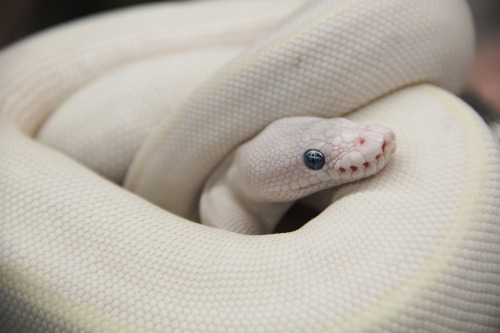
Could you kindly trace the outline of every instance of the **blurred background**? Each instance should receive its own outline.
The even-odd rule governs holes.
[[[500,139],[500,1],[494,0],[468,0],[473,13],[476,29],[476,53],[475,60],[468,77],[467,84],[467,90],[464,94],[463,98],[481,114],[485,120],[489,123],[497,137]]]
[[[94,0],[78,1],[56,0],[0,0],[0,47],[5,46],[20,38],[46,28],[81,17],[104,11],[132,5],[153,2],[152,0]]]
[[[494,0],[469,0],[475,21],[476,27],[477,49],[475,61],[471,69],[467,82],[467,88],[463,98],[477,110],[488,121],[493,124],[498,123],[498,134],[500,139],[500,77],[500,1]],[[0,48],[5,47],[23,37],[55,25],[95,13],[132,5],[155,2],[151,0],[96,0],[76,1],[54,0],[0,0]]]

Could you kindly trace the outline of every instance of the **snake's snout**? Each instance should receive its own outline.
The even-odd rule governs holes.
[[[335,167],[340,173],[343,179],[358,180],[375,174],[386,166],[391,156],[397,150],[396,137],[393,131],[383,125],[377,124],[371,124],[365,126],[359,133],[351,150],[343,156],[341,160],[336,163]]]

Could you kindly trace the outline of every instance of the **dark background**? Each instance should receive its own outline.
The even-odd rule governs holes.
[[[88,0],[82,1],[60,0],[0,0],[0,47],[7,45],[24,36],[51,26],[95,13],[136,4],[151,2],[156,2],[151,0]]]

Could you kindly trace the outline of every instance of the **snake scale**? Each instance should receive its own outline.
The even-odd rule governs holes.
[[[474,111],[453,94],[461,89],[473,52],[473,28],[467,3],[457,0],[211,1],[155,4],[102,14],[57,27],[18,42],[0,53],[0,330],[4,332],[275,332],[314,331],[359,332],[496,332],[500,326],[500,154],[497,142]],[[281,118],[300,116],[331,118],[345,116],[358,123],[383,123],[397,134],[398,150],[381,174],[336,188],[327,199],[331,203],[319,215],[295,232],[255,236],[243,235],[190,222],[199,219],[198,205],[203,185],[221,161],[271,123]]]

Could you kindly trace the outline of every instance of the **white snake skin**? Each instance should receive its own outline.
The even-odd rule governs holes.
[[[380,332],[496,332],[500,326],[500,155],[498,145],[484,123],[457,96],[473,53],[472,26],[466,3],[454,0],[317,1],[278,25],[304,1],[224,1],[150,5],[93,17],[26,39],[0,53],[0,331],[5,332],[142,332],[291,332],[295,331]],[[341,187],[333,193],[331,206],[296,232],[261,236],[246,236],[192,223],[181,216],[198,219],[197,203],[204,181],[225,156],[276,118],[299,115],[334,117],[350,112],[352,121],[384,123],[396,133],[399,149],[383,172],[371,178]]]

